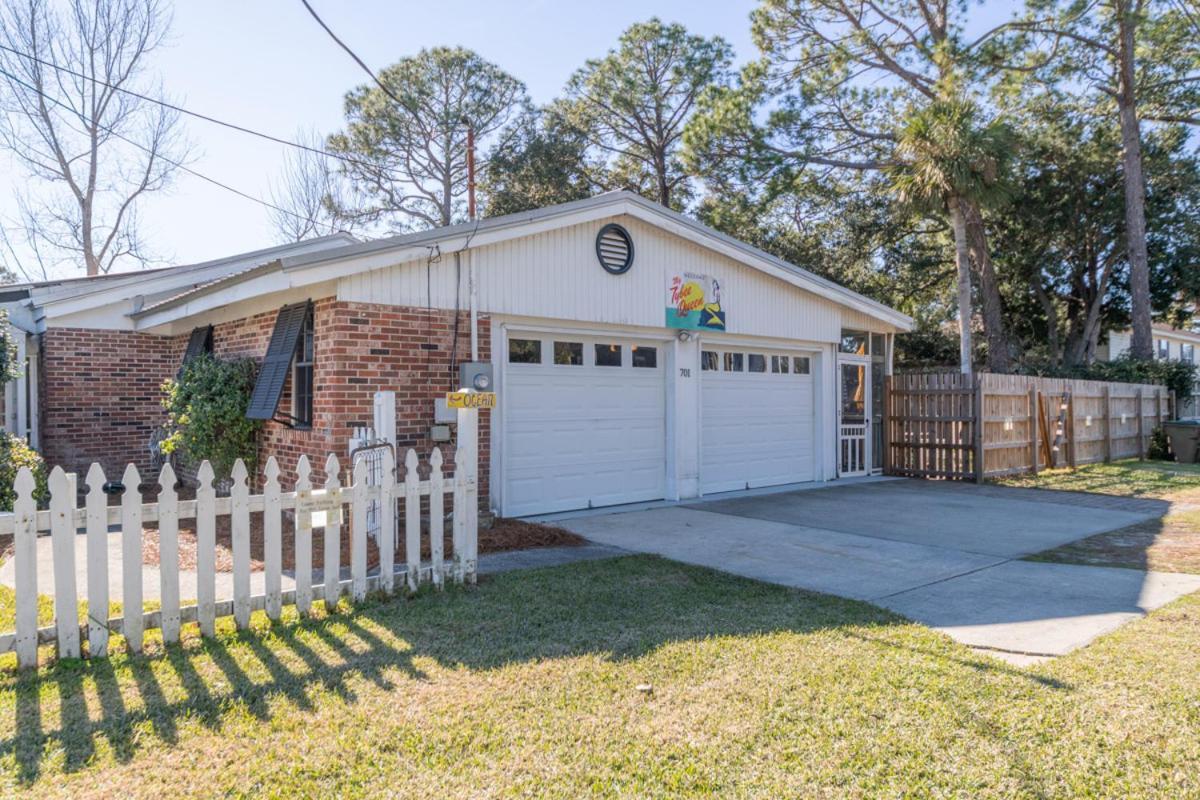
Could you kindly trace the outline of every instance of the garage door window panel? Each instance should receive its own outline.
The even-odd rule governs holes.
[[[657,348],[644,346],[631,346],[632,358],[632,366],[635,368],[657,368]]]
[[[748,372],[757,373],[761,373],[766,372],[766,357],[760,354],[749,354],[747,360]]]
[[[787,356],[773,355],[771,358],[771,372],[777,374],[789,374],[789,359]]]
[[[542,344],[541,340],[525,339],[509,339],[509,363],[518,364],[541,364],[541,354]]]
[[[793,373],[797,375],[806,375],[810,374],[810,360],[808,357],[800,356],[793,357]]]
[[[595,365],[598,367],[618,367],[622,366],[622,345],[616,344],[597,344],[594,346],[595,352]]]
[[[554,364],[568,366],[579,366],[583,365],[583,344],[580,342],[570,342],[554,341]]]
[[[725,372],[742,372],[744,368],[743,364],[744,358],[742,353],[727,353],[724,354]]]
[[[701,367],[702,371],[719,371],[719,362],[718,353],[714,351],[702,351],[701,360]]]

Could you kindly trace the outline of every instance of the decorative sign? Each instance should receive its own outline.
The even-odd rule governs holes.
[[[490,409],[496,407],[496,394],[492,392],[477,392],[460,391],[446,393],[447,408],[462,409],[478,409],[483,408]]]
[[[669,328],[696,330],[713,330],[724,331],[726,327],[726,316],[721,304],[721,290],[717,280],[707,275],[686,272],[672,275],[668,287],[668,301],[665,311],[665,325]]]

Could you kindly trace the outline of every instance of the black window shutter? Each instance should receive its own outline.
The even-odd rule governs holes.
[[[306,302],[285,306],[279,311],[266,355],[262,363],[246,416],[251,419],[269,420],[274,417],[298,343],[306,316],[310,313],[311,302]]]
[[[181,364],[185,364],[203,354],[212,351],[213,325],[208,325],[195,328],[191,333]]]

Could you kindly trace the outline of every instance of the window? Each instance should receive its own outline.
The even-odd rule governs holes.
[[[761,373],[766,371],[766,361],[765,356],[758,354],[749,354],[748,359],[748,372],[754,372]]]
[[[718,353],[711,351],[702,351],[701,358],[701,367],[702,371],[719,371],[719,364]]]
[[[595,365],[609,367],[614,366],[619,368],[622,364],[622,346],[615,344],[595,344]]]
[[[655,368],[657,349],[654,347],[638,346],[631,346],[632,366],[636,368]]]
[[[579,342],[564,342],[556,341],[554,344],[554,364],[559,365],[583,365],[583,345]]]
[[[1181,346],[1181,361],[1191,364],[1191,363],[1195,363],[1194,348],[1194,344],[1185,344]]]
[[[773,355],[771,358],[771,369],[772,373],[781,374],[787,374],[789,371],[789,358],[786,356]]]
[[[810,361],[809,357],[797,356],[793,358],[793,373],[799,375],[808,375],[810,372]]]
[[[292,414],[284,413],[278,421],[288,426],[301,421],[296,419],[297,408],[302,411],[308,406],[307,419],[311,423],[311,406],[312,384],[311,376],[312,348],[312,303],[306,301],[283,306],[278,313],[265,356],[260,367],[246,415],[248,419],[267,420],[277,419],[276,414],[285,384],[297,357],[304,354],[306,337],[309,368],[307,376],[301,375],[297,380],[302,382],[307,377],[307,385],[293,385],[293,399],[299,393],[308,395],[308,400],[297,407],[294,400]]]
[[[841,340],[839,344],[839,351],[846,354],[863,355],[868,355],[869,335],[865,332],[859,331],[843,330],[841,336]]]
[[[305,316],[297,344],[293,366],[292,403],[292,416],[297,427],[310,428],[313,420],[314,356],[314,329],[313,316],[311,308]]]
[[[1157,357],[1162,360],[1166,360],[1169,359],[1170,345],[1168,340],[1160,339],[1156,341],[1157,347]]]
[[[743,372],[743,354],[739,353],[727,353],[724,354],[724,368],[726,372]]]
[[[518,363],[537,364],[541,363],[541,341],[537,340],[517,339],[509,339],[509,363]]]
[[[883,360],[886,356],[885,336],[883,334],[871,333],[870,340],[871,354],[874,360]]]

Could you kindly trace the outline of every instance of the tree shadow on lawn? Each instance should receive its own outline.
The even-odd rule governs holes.
[[[174,747],[179,741],[181,721],[218,731],[232,707],[266,722],[280,700],[303,712],[312,709],[315,694],[330,693],[347,706],[359,702],[353,686],[363,680],[393,691],[397,672],[415,681],[429,680],[417,661],[480,672],[520,663],[598,654],[615,661],[634,660],[673,642],[791,632],[804,634],[837,629],[871,657],[900,648],[919,661],[950,661],[980,671],[1011,675],[1057,691],[1071,688],[1047,676],[1014,668],[990,659],[971,659],[966,651],[931,634],[926,646],[913,646],[891,639],[913,623],[870,604],[757,582],[652,556],[629,557],[506,574],[482,581],[477,589],[452,587],[440,594],[426,589],[411,598],[381,599],[313,618],[272,623],[257,614],[251,631],[220,630],[216,638],[200,638],[192,625],[181,645],[150,644],[145,655],[124,654],[119,645],[111,658],[61,661],[33,672],[0,671],[0,713],[11,695],[16,725],[0,734],[0,762],[15,760],[15,778],[24,785],[37,781],[48,754],[60,752],[65,773],[85,768],[103,738],[116,762],[129,762],[148,737]]]

